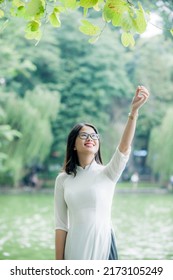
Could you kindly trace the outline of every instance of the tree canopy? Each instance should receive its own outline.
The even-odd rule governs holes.
[[[170,107],[167,111],[160,126],[156,126],[152,131],[151,135],[151,139],[149,147],[149,156],[148,160],[149,164],[151,164],[155,174],[159,174],[162,178],[162,180],[164,180],[168,181],[171,175],[172,177],[173,173],[173,166],[172,162],[173,148],[173,140],[172,142],[173,134],[173,107]]]
[[[143,84],[152,92],[149,102],[140,112],[134,145],[134,149],[147,149],[153,139],[153,130],[156,126],[160,126],[169,106],[173,105],[172,85],[173,79],[172,41],[170,36],[165,40],[164,36],[160,35],[149,38],[136,37],[136,43],[135,48],[124,48],[118,39],[119,35],[110,24],[95,45],[86,43],[86,37],[83,33],[79,32],[77,27],[82,15],[80,9],[68,15],[61,15],[62,26],[59,32],[48,24],[44,26],[46,35],[40,40],[39,45],[35,46],[32,41],[23,38],[21,19],[16,18],[13,22],[9,21],[8,28],[1,35],[0,93],[1,116],[0,123],[1,152],[10,158],[2,161],[4,169],[0,168],[2,173],[14,182],[19,182],[24,174],[27,166],[31,167],[38,163],[51,168],[57,168],[57,164],[62,165],[64,156],[67,135],[74,124],[79,121],[86,121],[94,123],[100,130],[104,163],[108,161],[118,142],[130,108],[130,103],[136,86]],[[14,139],[9,143],[5,135],[9,135],[11,129]],[[99,24],[101,19],[90,16]],[[18,131],[22,137],[14,135],[14,131]],[[3,131],[4,124],[9,131]],[[152,162],[148,163],[152,169]],[[16,160],[10,162],[11,158]]]
[[[62,14],[68,18],[69,12],[79,9],[83,15],[83,17],[80,22],[79,30],[86,35],[90,37],[89,42],[92,43],[96,42],[99,38],[108,24],[115,28],[119,28],[121,31],[121,42],[126,47],[135,45],[135,34],[143,34],[146,30],[149,19],[149,14],[148,10],[143,8],[141,0],[137,2],[132,0],[80,0],[32,0],[28,1],[22,0],[14,0],[10,1],[4,0],[0,0],[0,18],[2,18],[1,25],[1,30],[4,29],[9,20],[16,17],[24,19],[25,31],[25,37],[28,39],[34,39],[38,41],[41,39],[44,28],[47,23],[56,28],[61,27]],[[99,24],[95,23],[94,17],[102,19]],[[173,34],[173,27],[169,25],[169,31]],[[165,1],[168,7],[169,1]],[[156,1],[156,6],[159,1]],[[93,19],[93,13],[95,14]]]
[[[42,163],[49,154],[51,145],[53,141],[53,138],[51,130],[51,121],[55,118],[59,105],[57,93],[53,92],[48,92],[48,89],[39,88],[39,85],[34,91],[30,92],[31,91],[27,91],[24,98],[20,98],[12,93],[7,95],[1,94],[1,100],[6,112],[5,123],[10,124],[10,127],[20,132],[20,137],[15,137],[14,141],[5,146],[3,150],[7,156],[6,159],[5,166],[2,171],[4,176],[8,176],[8,180],[12,183],[17,184],[25,173],[25,167],[37,164]],[[4,180],[2,175],[1,179]],[[4,95],[4,101],[2,99]],[[16,136],[18,136],[17,132]]]

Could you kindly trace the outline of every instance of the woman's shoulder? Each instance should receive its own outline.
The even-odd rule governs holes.
[[[57,175],[55,182],[56,187],[58,185],[63,185],[63,184],[65,180],[68,176],[68,174],[66,172],[62,171]]]

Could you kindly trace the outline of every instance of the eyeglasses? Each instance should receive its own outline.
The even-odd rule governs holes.
[[[78,134],[80,139],[85,140],[89,138],[90,137],[94,140],[98,140],[99,138],[99,134],[95,133],[91,133],[91,134],[84,132],[82,132]]]

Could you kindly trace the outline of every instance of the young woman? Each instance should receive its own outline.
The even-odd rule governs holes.
[[[99,135],[97,130],[93,125],[85,123],[78,124],[73,128],[68,137],[65,163],[63,172],[57,176],[55,184],[55,217],[56,231],[55,238],[56,260],[95,260],[118,259],[117,254],[114,235],[111,223],[111,206],[115,185],[122,173],[125,167],[129,157],[131,146],[135,131],[137,117],[139,108],[146,102],[149,96],[148,90],[142,86],[138,86],[134,97],[131,104],[131,109],[126,126],[119,144],[112,158],[108,164],[104,166],[101,159]]]

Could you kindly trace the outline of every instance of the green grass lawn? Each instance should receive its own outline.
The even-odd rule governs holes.
[[[131,193],[116,193],[113,201],[112,210],[112,218],[115,231],[118,250],[120,259],[173,259],[173,194],[159,194],[149,193],[145,194]],[[1,209],[0,214],[0,259],[33,260],[50,260],[54,259],[54,233],[53,200],[53,192],[47,193],[26,193],[13,195],[7,194],[0,194],[0,201]]]

